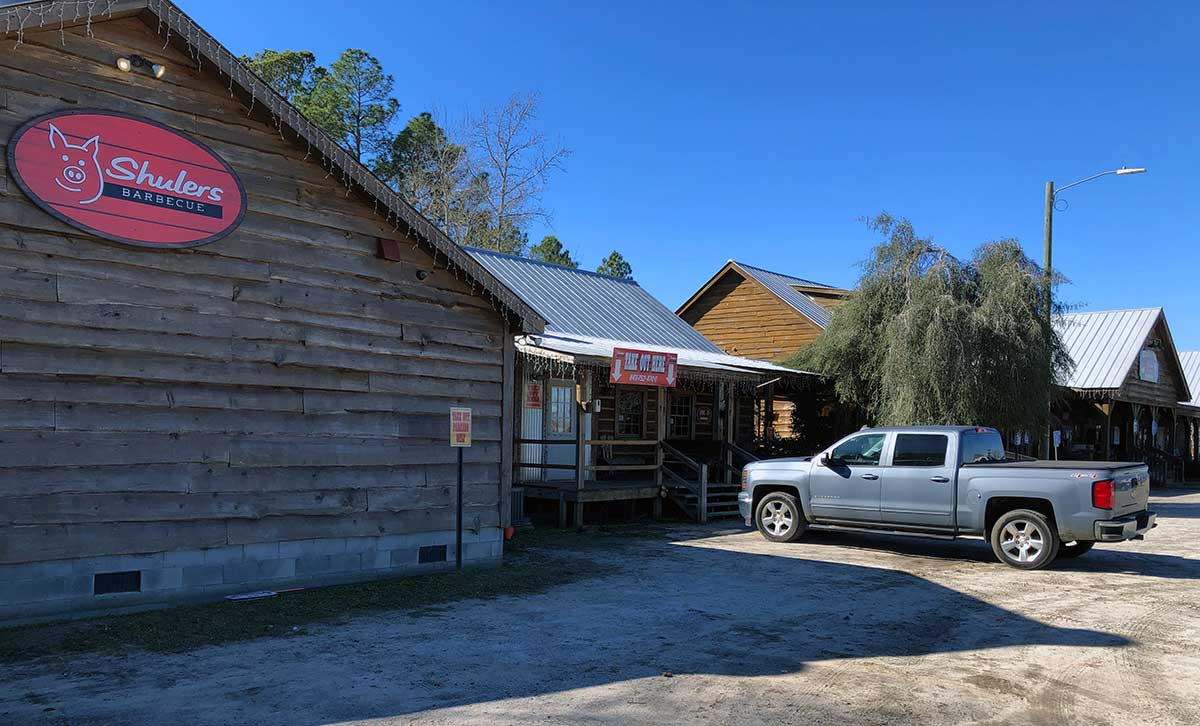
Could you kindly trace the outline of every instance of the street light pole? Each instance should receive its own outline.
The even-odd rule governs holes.
[[[1047,181],[1045,189],[1044,249],[1043,284],[1044,282],[1043,296],[1045,339],[1048,343],[1053,330],[1052,289],[1053,276],[1052,267],[1052,232],[1054,205],[1058,194],[1065,190],[1106,175],[1129,175],[1147,172],[1146,168],[1131,168],[1123,167],[1116,170],[1105,171],[1068,184],[1056,189],[1053,181]],[[1049,458],[1052,442],[1052,426],[1050,418],[1051,406],[1051,397],[1047,397],[1047,421],[1045,433],[1045,456]]]
[[[1052,265],[1052,231],[1055,191],[1053,181],[1047,181],[1045,189],[1044,246],[1043,288],[1044,340],[1048,346],[1052,333],[1052,284],[1053,280]],[[1047,418],[1044,437],[1043,458],[1049,459],[1052,442],[1052,425],[1051,421],[1053,386],[1050,386],[1051,395],[1047,397],[1046,406]],[[1049,370],[1053,362],[1049,359],[1047,362]]]

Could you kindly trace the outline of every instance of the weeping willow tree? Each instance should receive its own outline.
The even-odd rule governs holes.
[[[1046,402],[1054,393],[1053,380],[1060,379],[1072,363],[1059,336],[1044,325],[1042,269],[1027,257],[1014,239],[981,244],[970,261],[960,260],[926,238],[919,238],[908,221],[883,214],[868,223],[885,238],[864,264],[864,272],[855,290],[835,312],[824,334],[788,362],[793,366],[830,376],[839,399],[861,409],[871,421],[880,425],[945,424],[984,424],[1007,430],[1037,430],[1047,422]]]

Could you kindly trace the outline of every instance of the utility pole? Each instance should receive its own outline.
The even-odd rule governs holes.
[[[1146,168],[1122,168],[1096,174],[1056,189],[1052,180],[1046,183],[1044,230],[1043,300],[1044,312],[1045,340],[1049,357],[1049,341],[1053,331],[1052,289],[1053,285],[1052,258],[1052,227],[1054,206],[1057,194],[1067,189],[1103,176],[1112,175],[1120,176],[1144,173]],[[1047,420],[1046,424],[1043,457],[1050,458],[1053,434],[1051,415],[1052,411],[1053,383],[1052,381],[1046,403]],[[1047,360],[1048,368],[1054,361]]]
[[[1049,357],[1049,342],[1053,331],[1052,290],[1053,277],[1052,268],[1052,229],[1055,191],[1053,181],[1048,181],[1046,185],[1044,231],[1043,301],[1044,315],[1044,339],[1046,343],[1047,356]],[[1047,415],[1044,440],[1043,458],[1049,459],[1052,442],[1052,408],[1053,386],[1050,386],[1046,402],[1046,411]],[[1052,361],[1047,360],[1047,370],[1051,369]]]

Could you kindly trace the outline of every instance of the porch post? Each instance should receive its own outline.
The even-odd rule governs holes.
[[[506,324],[503,345],[502,378],[501,436],[500,502],[501,529],[512,525],[511,496],[514,473],[514,461],[517,460],[514,430],[519,425],[523,402],[516,398],[515,359],[515,343],[513,333]]]
[[[585,486],[586,445],[584,404],[582,400],[583,388],[582,384],[576,383],[575,428],[576,435],[575,448],[575,477],[576,491],[574,515],[574,524],[577,529],[583,527],[583,513],[584,505],[582,493]]]
[[[725,473],[723,480],[727,483],[733,483],[733,451],[732,446],[735,442],[736,409],[736,402],[735,383],[726,383],[724,392],[725,398],[726,422],[724,430],[724,465]]]
[[[1104,407],[1106,416],[1104,430],[1104,461],[1111,461],[1112,415],[1114,403],[1109,401],[1104,404]]]
[[[656,445],[654,451],[655,462],[654,479],[655,485],[661,488],[663,483],[663,476],[662,471],[664,456],[662,445],[665,438],[665,433],[667,417],[666,404],[666,389],[659,385],[656,389],[657,400],[656,413]]]
[[[1131,453],[1131,458],[1136,459],[1139,454],[1138,450],[1139,446],[1138,438],[1141,436],[1140,405],[1134,403],[1130,403],[1130,408],[1132,415],[1130,430],[1130,443],[1129,450]]]

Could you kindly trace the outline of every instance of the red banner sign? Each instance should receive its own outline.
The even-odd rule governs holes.
[[[7,145],[8,165],[21,189],[41,208],[66,223],[111,241],[151,248],[186,248],[211,243],[229,234],[240,224],[246,209],[245,190],[233,169],[204,144],[154,121],[104,110],[72,110],[48,114],[28,121],[15,132]]]
[[[538,382],[526,382],[525,408],[534,409],[541,409],[543,406],[542,389],[542,384]]]
[[[669,387],[676,387],[678,366],[676,354],[670,353],[620,348],[614,348],[611,367],[610,379],[611,383]]]

